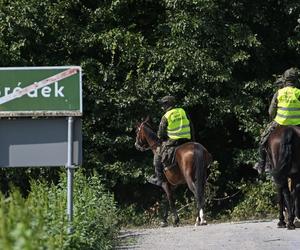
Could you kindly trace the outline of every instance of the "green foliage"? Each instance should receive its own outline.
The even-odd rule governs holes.
[[[172,0],[154,1],[122,0],[88,1],[46,0],[1,0],[0,5],[0,66],[20,66],[81,65],[84,73],[83,82],[83,99],[84,115],[83,119],[84,167],[87,174],[96,170],[109,190],[123,190],[132,185],[145,183],[146,176],[152,171],[151,154],[138,153],[134,147],[136,123],[149,114],[153,119],[153,126],[157,127],[162,113],[156,101],[161,95],[170,94],[177,96],[179,106],[183,106],[190,114],[196,130],[196,139],[208,148],[219,165],[217,169],[220,173],[213,182],[214,192],[210,194],[220,196],[236,190],[242,178],[249,179],[250,173],[249,168],[257,158],[255,152],[261,131],[268,122],[267,110],[272,94],[278,87],[273,84],[275,77],[291,66],[298,66],[300,62],[299,23],[300,3],[295,0],[264,0],[190,0],[184,1]],[[27,181],[20,183],[24,176],[17,174],[7,174],[6,169],[1,176],[5,184],[12,180],[22,186],[22,194],[30,189]],[[144,187],[139,190],[141,196],[152,198],[152,193]],[[123,205],[127,204],[128,197],[120,197],[119,202]],[[143,201],[139,201],[140,208],[144,205]],[[2,186],[2,190],[6,191],[8,186]],[[209,201],[210,207],[214,209],[213,203]],[[56,178],[49,173],[49,179]],[[34,172],[25,174],[35,176]],[[137,202],[134,196],[132,202]]]
[[[112,249],[114,239],[118,230],[116,218],[117,211],[113,197],[106,191],[99,180],[98,176],[93,176],[87,179],[78,171],[75,178],[76,182],[74,197],[74,220],[72,227],[74,233],[69,235],[67,232],[68,225],[66,213],[66,178],[57,186],[35,181],[32,181],[31,186],[32,190],[27,198],[23,198],[18,190],[13,189],[7,198],[2,195],[0,199],[1,204],[0,211],[0,243],[1,249],[18,249],[22,250],[41,249]]]
[[[120,217],[119,222],[122,227],[127,227],[127,228],[131,227],[146,226],[152,226],[157,223],[158,223],[159,210],[160,208],[158,202],[151,207],[146,210],[141,211],[136,205],[130,205],[119,209],[119,215],[118,213],[119,219]]]
[[[273,218],[278,213],[277,208],[276,197],[276,193],[277,195],[273,181],[269,180],[269,181],[260,182],[256,183],[246,183],[241,186],[241,189],[243,193],[243,198],[239,204],[234,208],[230,215],[231,218],[235,220],[240,220],[260,218]]]
[[[205,194],[205,209],[207,214],[210,214],[214,209],[215,202],[214,201],[215,197],[216,197],[220,187],[217,184],[220,177],[221,173],[219,169],[219,164],[217,161],[213,161],[209,167],[209,173],[206,185]]]

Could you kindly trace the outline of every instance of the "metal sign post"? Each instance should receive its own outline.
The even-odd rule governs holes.
[[[73,156],[73,117],[68,117],[68,159],[66,167],[67,169],[67,213],[69,226],[68,227],[68,234],[72,233],[73,210],[73,181],[74,175]]]
[[[72,233],[73,209],[73,182],[75,165],[80,165],[82,162],[82,151],[81,120],[76,118],[82,116],[82,77],[81,68],[77,66],[65,66],[61,67],[41,67],[7,68],[0,68],[0,117],[4,117],[0,122],[0,167],[40,167],[65,166],[67,170],[67,205],[68,233]],[[38,118],[32,119],[32,117],[48,117],[46,118]],[[11,117],[16,117],[16,119],[11,119]],[[65,119],[67,116],[67,124]]]

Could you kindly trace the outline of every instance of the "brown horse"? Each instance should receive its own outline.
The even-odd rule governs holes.
[[[267,151],[271,166],[271,173],[276,184],[277,185],[279,201],[279,218],[278,227],[286,227],[286,224],[284,220],[284,210],[286,206],[288,214],[288,220],[287,229],[295,229],[294,221],[295,215],[300,219],[300,202],[299,198],[300,192],[300,127],[294,126],[278,126],[271,134],[267,142]],[[291,187],[289,190],[288,179],[291,179]]]
[[[207,173],[207,169],[212,160],[211,154],[199,143],[189,142],[179,146],[176,151],[175,160],[176,158],[176,167],[164,169],[165,178],[162,187],[166,194],[172,212],[174,217],[174,224],[178,226],[179,219],[175,205],[175,201],[173,195],[173,191],[176,186],[186,183],[194,195],[197,203],[197,214],[196,225],[206,225],[203,208],[205,203],[204,191],[206,182]],[[161,142],[149,124],[147,119],[138,126],[135,145],[138,150],[143,151],[151,149],[154,155],[156,152],[157,148],[161,146]],[[166,208],[163,218],[163,226],[167,225],[167,220],[168,212]]]

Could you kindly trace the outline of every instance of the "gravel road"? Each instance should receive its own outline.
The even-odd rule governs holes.
[[[276,227],[277,220],[271,221],[247,221],[235,223],[229,223],[211,224],[199,227],[189,226],[158,228],[145,229],[123,230],[119,236],[121,244],[116,248],[120,250],[127,249],[158,250],[172,250],[176,249],[191,250],[254,250],[300,250],[300,227],[295,230],[280,229]]]

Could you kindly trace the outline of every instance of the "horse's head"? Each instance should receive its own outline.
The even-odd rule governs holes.
[[[137,150],[142,151],[147,151],[145,150],[149,149],[149,145],[145,135],[145,121],[141,123],[137,126],[136,133],[136,137],[135,146]]]
[[[149,149],[152,149],[153,146],[156,146],[159,142],[159,141],[153,130],[149,124],[149,119],[147,116],[147,119],[142,122],[137,126],[136,133],[136,137],[135,146],[137,150],[141,151],[145,151]]]

